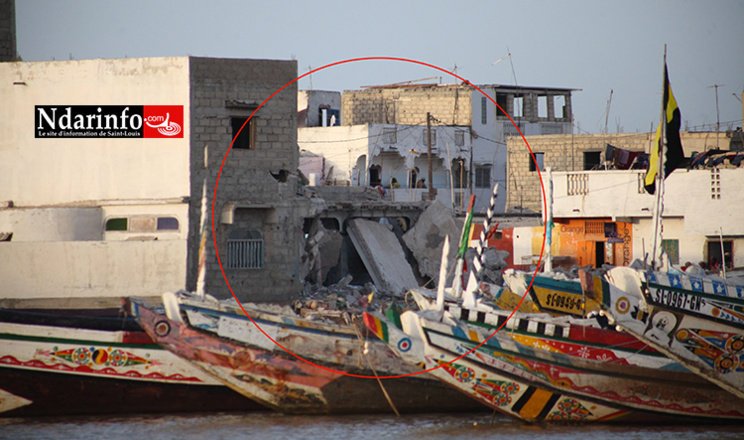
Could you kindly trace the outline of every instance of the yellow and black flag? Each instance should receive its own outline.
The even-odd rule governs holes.
[[[654,194],[656,189],[656,176],[659,170],[660,153],[662,149],[662,128],[666,139],[666,148],[663,174],[660,178],[664,179],[676,168],[684,162],[684,154],[680,137],[681,114],[673,94],[669,81],[666,62],[664,68],[663,103],[663,109],[664,119],[663,123],[658,126],[649,160],[649,166],[644,181],[645,190],[650,194]]]

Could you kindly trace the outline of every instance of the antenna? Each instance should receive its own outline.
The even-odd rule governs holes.
[[[610,110],[611,102],[613,93],[613,89],[611,89],[610,95],[607,104],[606,112],[605,125],[603,132],[603,134],[607,134],[608,118]]]
[[[511,53],[508,46],[507,47],[507,54],[496,61],[492,63],[492,66],[497,64],[504,60],[504,59],[509,58],[510,63],[514,81],[514,85],[516,86],[517,85],[517,81],[515,72],[512,60]]]
[[[717,121],[716,126],[716,149],[718,149],[719,137],[720,119],[719,115],[718,94],[718,87],[721,87],[726,85],[723,85],[715,84],[708,87],[709,88],[715,88],[716,108]]]

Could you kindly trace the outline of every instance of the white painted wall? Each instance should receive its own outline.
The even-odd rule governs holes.
[[[354,126],[313,127],[298,128],[298,142],[299,148],[325,157],[325,171],[326,179],[345,180],[349,181],[357,175],[355,168],[359,157],[368,154],[369,146],[369,125],[356,125]],[[359,170],[364,177],[362,183],[366,182],[366,169]]]
[[[17,299],[48,298],[144,296],[157,296],[165,292],[184,288],[186,276],[186,241],[178,240],[157,241],[129,241],[113,242],[91,241],[68,241],[48,242],[43,244],[28,242],[0,242],[0,278],[2,282],[0,297]]]
[[[101,240],[103,235],[102,210],[98,207],[60,207],[56,208],[13,208],[0,210],[0,232],[13,232],[12,241],[17,242],[87,241]]]
[[[684,217],[685,221],[684,231],[685,235],[718,235],[719,228],[723,228],[724,235],[744,235],[744,185],[744,168],[714,170],[720,174],[720,189],[721,199],[710,198],[714,171],[710,170],[676,170],[665,180],[664,217]],[[638,182],[644,175],[642,171],[590,171],[586,172],[553,172],[555,197],[554,217],[592,217],[651,218],[654,196],[647,194]],[[568,195],[568,179],[585,179],[587,183],[588,193],[584,195]]]
[[[136,58],[130,59],[0,63],[0,138],[0,201],[12,201],[16,207],[53,205],[89,201],[180,198],[189,195],[189,59],[185,57],[172,58]],[[34,105],[105,105],[184,105],[184,137],[171,139],[34,139]]]

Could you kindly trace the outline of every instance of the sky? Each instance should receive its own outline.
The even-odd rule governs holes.
[[[16,0],[17,49],[24,62],[77,59],[188,56],[297,60],[298,76],[332,63],[364,57],[389,57],[409,59],[437,66],[447,72],[404,61],[362,60],[320,70],[299,81],[299,89],[342,90],[435,77],[425,82],[457,82],[451,71],[476,85],[495,84],[581,89],[573,93],[572,103],[578,133],[623,132],[647,132],[660,120],[664,46],[671,85],[682,115],[682,129],[716,129],[716,89],[721,130],[742,126],[742,94],[744,83],[744,0],[695,1],[691,0],[557,1],[519,0],[454,1],[436,0],[359,1],[223,0],[198,1]]]

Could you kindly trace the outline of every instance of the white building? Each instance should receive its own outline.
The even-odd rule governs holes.
[[[725,251],[731,255],[731,266],[744,266],[744,190],[744,168],[714,168],[710,169],[678,169],[668,176],[665,183],[663,218],[663,246],[674,265],[703,262],[709,263],[714,257],[721,261],[721,240]],[[652,252],[654,229],[652,216],[655,197],[646,193],[643,187],[644,171],[602,171],[554,172],[554,216],[558,219],[605,219],[612,222],[626,222],[632,224],[632,259],[644,259],[644,255]]]
[[[344,186],[383,186],[393,201],[410,201],[427,200],[430,183],[428,179],[429,160],[427,151],[428,145],[427,127],[422,125],[364,124],[327,127],[307,127],[298,129],[298,143],[300,147],[300,169],[310,177],[310,181],[318,184]],[[469,171],[471,167],[472,138],[468,127],[433,125],[431,129],[432,155],[432,177],[437,199],[461,212],[466,209],[470,193]],[[417,188],[417,181],[424,179],[427,188]],[[394,180],[400,188],[394,188]]]
[[[203,183],[208,182],[207,205],[212,208],[212,193],[220,173],[219,191],[214,204],[216,241],[231,289],[243,300],[284,300],[298,294],[302,280],[298,273],[303,213],[297,209],[296,88],[289,87],[262,106],[249,122],[245,121],[267,97],[297,76],[295,61],[246,60],[176,57],[39,62],[0,62],[0,226],[0,299],[120,297],[125,296],[158,296],[165,291],[195,288],[198,269]],[[210,226],[207,243],[207,290],[218,297],[232,296],[218,263]],[[233,146],[232,140],[242,126],[242,132]],[[230,160],[224,160],[231,144]]]

